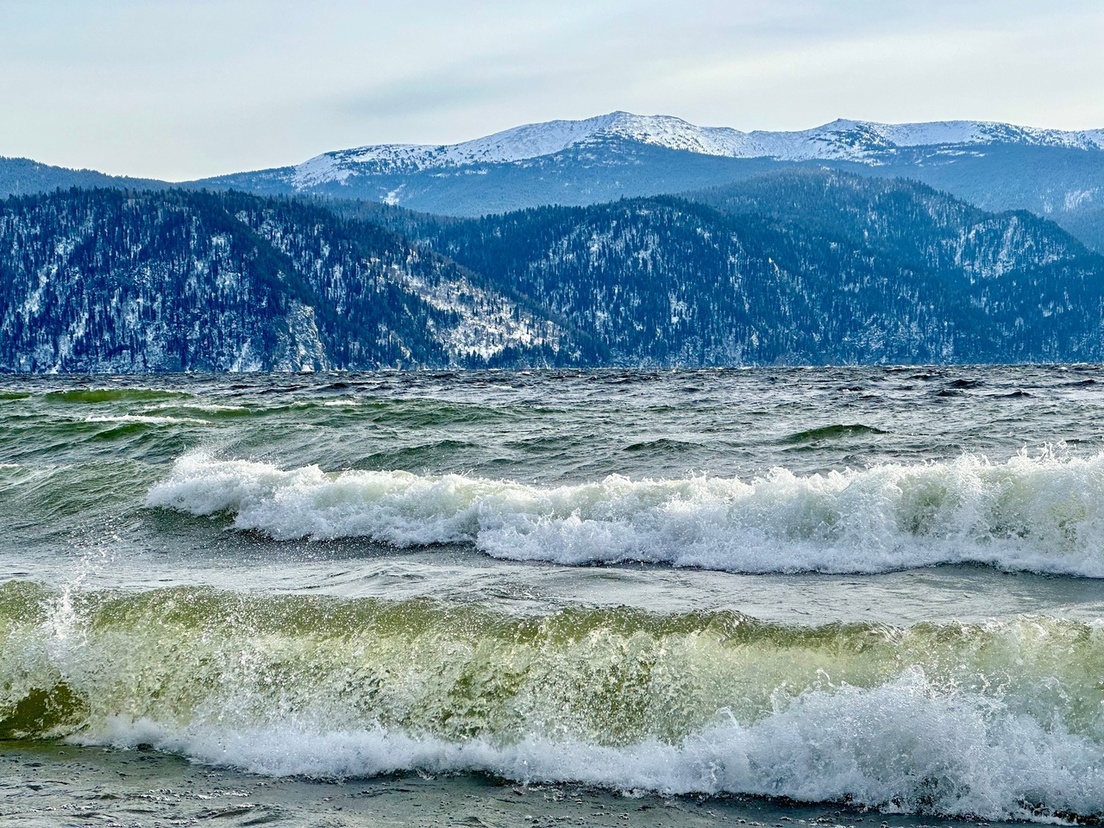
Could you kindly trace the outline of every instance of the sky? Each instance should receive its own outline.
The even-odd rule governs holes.
[[[694,124],[742,129],[806,129],[841,117],[884,122],[977,119],[1065,129],[1104,128],[1104,2],[1100,0],[804,0],[475,0],[0,0],[0,155],[127,175],[179,180],[297,163],[329,150],[381,143],[454,143],[522,124],[561,118],[584,118],[615,110],[680,116]]]

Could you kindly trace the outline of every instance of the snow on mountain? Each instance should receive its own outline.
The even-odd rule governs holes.
[[[809,130],[790,132],[751,132],[748,137],[756,140],[755,153],[741,157],[769,156],[792,161],[820,159],[877,163],[880,156],[902,148],[955,145],[970,146],[993,144],[1014,144],[1024,146],[1042,146],[1092,150],[1104,147],[1100,139],[1103,129],[1094,141],[1091,133],[1042,129],[989,122],[959,121],[895,124],[886,124],[841,119]]]
[[[1099,145],[1088,132],[1067,131],[1026,127],[994,122],[960,121],[890,125],[870,124],[897,147],[926,146],[952,144],[975,144],[1000,143],[1033,146],[1048,146],[1078,149],[1093,149]]]
[[[509,163],[554,154],[592,138],[613,125],[622,113],[613,114],[579,121],[555,121],[521,126],[460,144],[435,146],[402,144],[369,146],[327,153],[309,160],[295,168],[293,183],[299,187],[344,179],[352,169],[360,168],[377,174],[414,172],[422,169],[461,166],[480,163]]]
[[[1104,149],[1104,129],[1078,132],[1032,128],[992,122],[960,121],[902,124],[888,124],[840,119],[808,130],[743,132],[729,127],[700,127],[670,115],[639,116],[621,111],[582,120],[560,120],[521,126],[463,143],[436,146],[403,144],[370,146],[326,153],[294,167],[290,182],[298,189],[347,180],[352,174],[400,174],[481,164],[516,163],[554,154],[575,147],[585,148],[616,140],[707,155],[737,158],[768,157],[786,161],[823,160],[850,161],[876,164],[897,149],[926,146],[1011,144],[1093,150]]]

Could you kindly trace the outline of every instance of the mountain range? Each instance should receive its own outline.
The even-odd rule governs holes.
[[[296,190],[364,175],[448,169],[472,165],[514,163],[550,156],[574,148],[601,147],[615,141],[728,158],[770,158],[781,161],[828,160],[883,164],[898,151],[919,147],[1010,145],[1086,150],[1104,150],[1104,130],[1062,131],[974,121],[956,121],[904,124],[888,124],[840,119],[813,129],[789,132],[743,131],[725,127],[700,127],[671,116],[640,116],[623,111],[578,121],[556,121],[522,126],[456,145],[379,145],[326,153],[293,167],[288,181]]]
[[[1,159],[0,244],[0,371],[202,371],[364,369],[384,367],[599,366],[1058,361],[1104,361],[1104,258],[1092,251],[1104,250],[1104,130],[1069,132],[976,122],[889,125],[846,120],[799,132],[753,132],[697,127],[675,118],[614,113],[596,118],[531,125],[451,146],[382,145],[328,153],[294,166],[176,184],[55,168],[25,160]]]
[[[591,119],[530,125],[451,146],[380,145],[326,153],[295,166],[207,179],[201,185],[270,194],[309,193],[328,197],[369,199],[441,214],[471,216],[550,204],[587,205],[624,197],[678,193],[796,167],[830,167],[868,176],[912,178],[991,210],[1025,209],[1053,219],[1093,248],[1104,252],[1104,129],[1079,132],[1039,129],[996,123],[961,121],[893,125],[841,119],[814,129],[791,132],[742,132],[727,128],[702,128],[668,116],[639,116],[619,112]]]
[[[989,213],[915,182],[866,178],[836,171],[798,170],[677,197],[656,196],[581,207],[548,206],[472,219],[436,216],[369,202],[319,201],[183,190],[72,190],[0,201],[0,370],[27,372],[212,371],[527,366],[709,366],[771,364],[1104,361],[1104,261],[1054,224],[1028,213]]]
[[[1065,131],[974,121],[892,124],[841,119],[812,129],[791,132],[741,131],[723,127],[700,127],[670,116],[641,116],[617,112],[589,119],[530,124],[455,145],[379,145],[327,152],[296,165],[220,176],[176,185],[189,188],[232,189],[266,195],[305,195],[378,201],[445,215],[474,216],[552,204],[584,206],[626,197],[681,193],[787,169],[829,167],[867,176],[918,180],[991,211],[1024,209],[1056,221],[1091,248],[1104,252],[1104,130]],[[0,195],[36,193],[72,186],[121,186],[144,189],[169,186],[168,182],[112,178],[90,171],[68,171],[21,159],[0,159]]]

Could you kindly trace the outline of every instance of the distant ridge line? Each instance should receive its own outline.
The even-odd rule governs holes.
[[[877,153],[922,146],[1007,144],[1104,151],[1104,129],[1075,131],[1038,128],[996,122],[961,120],[894,124],[840,119],[810,129],[794,131],[742,131],[728,127],[701,127],[670,115],[641,115],[618,111],[581,120],[559,120],[523,125],[464,142],[438,145],[404,144],[369,145],[324,153],[293,167],[292,184],[298,188],[342,180],[358,168],[376,173],[404,173],[477,164],[497,164],[524,161],[558,153],[571,148],[616,139],[675,150],[732,158],[770,158],[787,161],[824,160],[870,162]]]

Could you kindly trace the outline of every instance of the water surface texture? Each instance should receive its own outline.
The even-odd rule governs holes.
[[[1054,367],[769,369],[683,372],[524,372],[3,379],[0,383],[0,742],[8,794],[0,814],[45,826],[57,811],[131,825],[208,819],[337,825],[453,817],[472,824],[533,824],[532,820],[681,825],[792,821],[1100,820],[1104,804],[1104,371],[1087,365]]]

